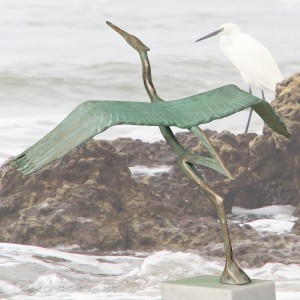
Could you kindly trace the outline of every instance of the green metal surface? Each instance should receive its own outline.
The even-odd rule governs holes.
[[[182,128],[189,128],[228,116],[251,106],[264,120],[274,130],[288,137],[289,134],[280,118],[268,103],[259,98],[255,97],[233,85],[230,85],[178,100],[154,102],[153,103],[120,101],[88,101],[81,104],[66,117],[61,123],[42,139],[19,156],[17,160],[18,169],[25,174],[32,173],[54,160],[60,158],[76,147],[98,134],[113,126],[124,124],[154,126],[176,126]],[[212,167],[216,170],[219,168]]]

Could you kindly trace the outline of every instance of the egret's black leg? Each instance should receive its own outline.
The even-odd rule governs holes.
[[[252,115],[253,110],[251,106],[249,115],[245,130],[245,133],[249,132],[248,131],[250,122]],[[252,95],[251,85],[249,88],[249,93]]]
[[[262,97],[265,102],[265,97],[263,89],[261,92],[262,92]]]

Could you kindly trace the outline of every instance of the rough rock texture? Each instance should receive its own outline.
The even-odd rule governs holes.
[[[300,117],[300,73],[277,85],[276,101],[272,103],[276,110],[283,118],[292,135],[290,140],[283,137],[273,132],[270,128],[264,127],[263,135],[255,137],[249,144],[250,154],[249,159],[249,163],[245,165],[246,169],[232,183],[228,196],[232,197],[235,205],[241,205],[249,208],[274,204],[290,204],[295,206],[299,205],[300,193]]]
[[[224,253],[219,226],[215,219],[216,211],[209,201],[193,183],[182,174],[176,165],[176,159],[164,141],[152,144],[126,139],[119,139],[112,142],[90,141],[55,163],[29,176],[23,176],[11,168],[4,166],[0,169],[0,241],[31,244],[49,247],[54,247],[62,244],[66,246],[77,244],[82,250],[95,248],[101,251],[120,250],[157,250],[166,248],[175,250],[198,249],[201,253],[223,257]],[[226,131],[219,133],[207,130],[206,132],[230,169],[235,176],[235,180],[229,180],[211,170],[203,168],[201,170],[209,183],[224,196],[226,207],[229,213],[233,205],[253,208],[275,204],[289,204],[297,206],[295,215],[300,216],[300,151],[300,73],[278,85],[277,101],[272,104],[282,116],[292,133],[291,140],[285,139],[264,127],[264,135],[248,134],[235,135]],[[285,262],[300,262],[300,224],[298,220],[294,228],[295,235],[260,234],[250,226],[240,226],[230,221],[229,225],[237,257],[244,265],[259,266],[270,261]],[[135,180],[131,175],[129,166],[141,165],[152,166],[164,164],[172,166],[172,171],[158,176],[141,176]],[[188,149],[204,154],[205,150],[191,134],[181,133],[176,137]]]
[[[55,164],[47,167],[32,175],[24,177],[14,170],[3,171],[1,194],[0,221],[1,226],[0,235],[1,241],[31,244],[46,246],[55,246],[59,244],[77,244],[83,249],[97,248],[102,250],[121,249],[129,248],[136,244],[144,242],[135,240],[139,237],[131,236],[131,226],[139,219],[142,223],[146,216],[149,223],[155,223],[159,216],[158,212],[165,212],[164,208],[156,195],[133,180],[127,165],[125,157],[115,152],[114,148],[106,142],[96,142],[92,140]]]
[[[176,162],[176,155],[172,152],[167,144],[163,141],[151,143],[144,142],[138,139],[135,140],[130,138],[118,138],[110,143],[116,148],[117,152],[122,153],[126,155],[129,166],[136,166],[138,165],[149,166],[149,167],[157,165],[174,165]]]
[[[144,175],[140,176],[139,180],[148,185],[150,189],[163,196],[172,206],[176,206],[181,213],[187,213],[192,215],[207,216],[207,215],[216,217],[216,211],[213,205],[194,183],[187,179],[178,167],[176,161],[176,156],[164,141],[153,143],[145,143],[139,140],[135,140],[128,138],[119,138],[111,143],[116,148],[118,152],[123,153],[127,158],[129,166],[134,166],[138,165],[147,166],[155,166],[168,165],[172,166],[171,172],[152,177]],[[234,135],[228,131],[218,132],[209,130],[205,130],[206,135],[210,138],[222,157],[229,166],[233,174],[237,174],[241,168],[241,164],[249,160],[249,142],[254,139],[257,135],[252,133],[248,134]],[[200,166],[199,170],[205,175],[206,180],[225,196],[228,192],[229,180],[216,172]],[[184,147],[192,152],[209,155],[204,148],[191,133],[176,133],[176,137]],[[226,209],[230,213],[232,206],[232,201],[229,197],[225,202]]]
[[[215,219],[208,217],[199,220],[199,216],[191,217],[180,212],[178,208],[168,201],[162,196],[154,193],[147,185],[137,182],[132,178],[124,155],[116,152],[112,145],[106,142],[92,140],[55,163],[29,176],[23,176],[14,169],[5,167],[1,171],[0,241],[5,242],[12,242],[52,247],[60,245],[70,246],[76,243],[83,250],[96,248],[102,251],[134,249],[163,249],[167,247],[176,250],[206,246],[208,242],[221,242],[221,236],[218,224]],[[243,231],[239,226],[235,226],[235,231]]]

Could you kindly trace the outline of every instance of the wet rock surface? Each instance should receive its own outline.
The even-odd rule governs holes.
[[[56,162],[29,176],[24,176],[5,165],[0,169],[0,241],[37,245],[47,247],[79,245],[82,251],[96,249],[102,252],[116,250],[139,250],[148,251],[165,249],[178,250],[191,250],[216,257],[225,257],[215,208],[195,184],[183,175],[176,164],[176,158],[164,141],[149,144],[136,140],[122,138],[111,142],[91,140]],[[278,84],[276,99],[272,104],[285,121],[293,136],[290,140],[276,134],[271,130],[265,127],[262,135],[250,134],[235,135],[227,131],[219,132],[207,130],[205,131],[235,177],[234,181],[230,180],[205,167],[200,169],[209,184],[224,196],[226,209],[229,214],[233,206],[240,206],[246,208],[255,208],[277,204],[288,204],[296,206],[295,216],[300,218],[300,73]],[[236,256],[243,266],[260,266],[268,262],[300,263],[300,224],[298,219],[293,229],[293,234],[280,234],[260,233],[249,225],[240,226],[230,221],[229,225]],[[163,165],[172,166],[171,171],[163,173],[157,176],[141,175],[133,177],[129,168],[138,165],[151,167]],[[194,136],[188,133],[180,133],[175,136],[189,151],[207,154],[205,149]]]

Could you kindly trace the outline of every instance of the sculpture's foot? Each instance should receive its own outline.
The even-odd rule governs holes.
[[[220,282],[224,284],[231,284],[240,285],[247,284],[251,282],[251,280],[248,276],[238,265],[234,260],[229,261],[231,262],[226,262],[226,265],[220,279]]]

